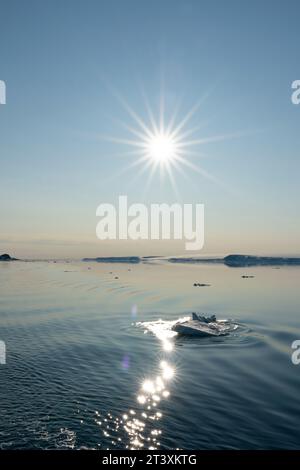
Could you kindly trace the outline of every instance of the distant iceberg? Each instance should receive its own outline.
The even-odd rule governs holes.
[[[83,258],[82,262],[83,261],[88,262],[110,263],[124,263],[137,264],[141,262],[141,258],[136,256],[131,256],[129,257],[107,257],[87,258]]]

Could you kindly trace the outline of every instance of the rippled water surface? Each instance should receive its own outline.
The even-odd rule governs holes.
[[[300,447],[300,367],[291,363],[291,342],[300,338],[299,315],[299,268],[268,268],[232,269],[221,266],[194,266],[159,264],[133,265],[107,265],[57,262],[14,262],[0,264],[0,340],[5,341],[7,350],[6,365],[0,365],[0,447],[4,449],[29,448],[101,448],[266,449]],[[213,338],[185,338],[174,335],[170,328],[174,321],[189,315],[192,311],[213,314],[236,325],[228,336]],[[194,282],[209,283],[209,287],[193,287]],[[252,274],[254,278],[243,279],[242,274]]]

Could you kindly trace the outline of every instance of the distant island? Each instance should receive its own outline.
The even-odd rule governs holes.
[[[232,254],[222,258],[169,258],[168,261],[172,263],[213,263],[211,264],[221,263],[227,266],[231,267],[266,266],[300,266],[300,257],[273,257],[257,256],[236,254]]]
[[[14,261],[18,260],[16,258],[12,258],[9,254],[4,254],[0,255],[0,261]]]
[[[234,255],[229,255],[224,258],[224,263],[228,266],[235,267],[258,266],[272,266],[289,265],[287,266],[296,265],[300,265],[300,258],[293,257],[270,257],[260,256],[240,255],[236,255],[232,254]]]

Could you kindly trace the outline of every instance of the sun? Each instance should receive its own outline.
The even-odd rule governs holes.
[[[182,117],[178,119],[179,107],[175,107],[172,113],[168,112],[169,119],[165,120],[165,100],[162,92],[158,116],[154,114],[146,96],[144,96],[147,114],[146,120],[137,114],[131,107],[118,93],[114,93],[131,118],[131,123],[117,121],[130,133],[131,137],[123,138],[104,136],[106,140],[131,147],[132,151],[127,151],[121,154],[134,157],[134,162],[123,169],[117,174],[122,174],[130,169],[140,166],[140,171],[135,172],[135,179],[139,178],[143,172],[148,171],[148,176],[144,191],[148,188],[157,169],[161,180],[167,175],[177,195],[179,194],[174,174],[176,170],[182,177],[188,177],[183,169],[195,172],[214,183],[224,187],[222,182],[199,165],[193,163],[193,158],[207,157],[207,154],[199,151],[201,146],[210,142],[215,142],[240,135],[241,134],[225,134],[193,138],[192,135],[200,131],[207,121],[201,122],[194,127],[186,127],[203,102],[203,98],[196,102],[192,108]]]
[[[176,142],[172,137],[166,133],[161,132],[152,135],[147,139],[146,146],[146,151],[149,157],[149,158],[162,165],[176,158],[177,149]]]

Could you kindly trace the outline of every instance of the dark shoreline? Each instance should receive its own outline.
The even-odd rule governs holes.
[[[143,256],[145,257],[132,256],[84,258],[80,261],[87,262],[131,264],[148,263],[152,261],[165,261],[169,263],[180,264],[221,264],[230,267],[243,267],[266,266],[280,267],[281,266],[300,266],[300,257],[283,257],[261,256],[257,256],[236,254],[232,254],[221,258],[206,258],[184,257],[171,257],[169,258],[157,256]],[[6,262],[17,261],[27,261],[14,258],[7,254],[0,255],[0,261]]]

